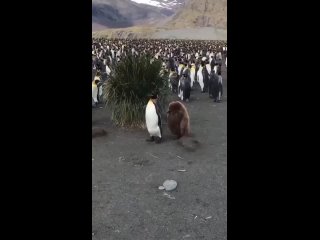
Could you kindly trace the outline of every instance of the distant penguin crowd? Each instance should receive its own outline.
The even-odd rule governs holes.
[[[118,63],[123,59],[130,55],[135,56],[150,55],[155,59],[162,61],[162,71],[168,72],[168,84],[173,94],[176,94],[179,99],[186,102],[190,101],[192,90],[198,85],[202,93],[207,93],[209,98],[218,103],[222,101],[223,91],[222,67],[227,68],[227,41],[184,40],[160,39],[92,39],[92,103],[93,107],[97,106],[102,100],[102,85],[107,82],[109,77],[112,73]]]

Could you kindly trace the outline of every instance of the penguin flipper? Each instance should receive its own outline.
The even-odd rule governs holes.
[[[162,124],[161,113],[161,109],[159,104],[158,101],[155,105],[157,116],[158,114],[158,125],[160,129],[160,132],[162,138]]]

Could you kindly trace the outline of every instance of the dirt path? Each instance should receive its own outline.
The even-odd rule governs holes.
[[[103,126],[109,134],[105,137],[92,139],[92,219],[93,239],[153,240],[190,239],[214,239],[218,240],[227,239],[227,81],[226,70],[223,66],[224,94],[223,103],[215,103],[205,94],[200,93],[199,88],[191,92],[191,102],[185,104],[189,112],[191,123],[191,129],[202,146],[194,152],[188,152],[177,144],[176,140],[168,139],[169,132],[164,124],[164,136],[166,140],[160,144],[150,143],[145,141],[148,136],[147,130],[127,130],[114,127],[110,120],[110,112],[100,108],[92,110],[92,126]],[[178,188],[165,196],[165,192],[157,189],[167,179],[172,179],[178,182]],[[187,172],[177,172],[182,168]],[[172,98],[177,100],[176,95]]]

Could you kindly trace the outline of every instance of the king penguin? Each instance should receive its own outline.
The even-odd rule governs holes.
[[[92,98],[95,106],[97,106],[98,102],[98,88],[97,83],[98,85],[99,81],[97,78],[92,82]]]
[[[146,140],[149,141],[155,141],[156,143],[160,143],[162,139],[162,128],[161,117],[161,113],[157,100],[157,96],[153,95],[150,98],[146,107],[145,115],[146,123],[147,128],[151,138]]]
[[[197,73],[197,80],[199,83],[201,90],[202,93],[204,90],[204,83],[202,71],[203,70],[203,66],[201,65],[200,64],[199,69]]]
[[[195,81],[195,78],[196,68],[194,63],[192,63],[191,66],[190,74],[191,82],[191,88],[192,88]]]

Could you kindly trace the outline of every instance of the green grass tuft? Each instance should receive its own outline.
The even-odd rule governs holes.
[[[126,127],[144,127],[145,121],[145,107],[149,99],[148,95],[155,92],[159,92],[159,100],[161,108],[164,109],[167,104],[167,100],[169,95],[169,91],[167,78],[167,74],[160,74],[161,68],[161,61],[155,60],[150,64],[151,58],[150,56],[142,56],[138,57],[128,56],[120,62],[115,68],[103,90],[103,95],[106,102],[106,107],[110,108],[112,112],[112,120],[117,126]]]

